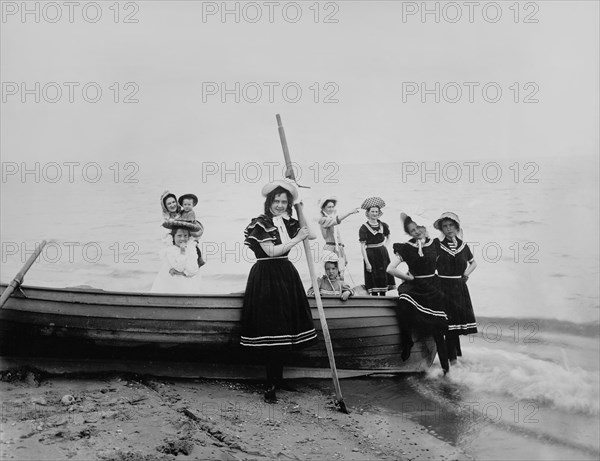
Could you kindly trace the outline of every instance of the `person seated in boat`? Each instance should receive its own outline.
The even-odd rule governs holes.
[[[266,368],[267,386],[264,396],[265,402],[272,403],[277,402],[276,389],[285,389],[290,387],[283,381],[283,365],[291,351],[307,347],[316,343],[317,337],[308,300],[301,279],[293,263],[288,259],[288,255],[293,247],[303,242],[310,234],[308,227],[301,227],[298,220],[292,217],[292,205],[298,198],[298,190],[296,184],[289,180],[277,180],[265,185],[261,191],[264,198],[264,213],[253,219],[244,230],[244,244],[248,246],[256,256],[257,260],[250,270],[244,296],[241,321],[242,325],[240,344],[258,353]]]
[[[410,352],[413,344],[412,335],[414,333],[421,337],[426,336],[433,336],[436,344],[439,360],[444,373],[448,372],[449,366],[444,335],[448,328],[448,319],[443,309],[439,280],[435,273],[438,254],[436,245],[410,217],[402,212],[401,217],[404,230],[411,238],[407,243],[393,243],[394,258],[387,267],[387,273],[405,281],[398,288],[398,299],[402,349],[401,356],[404,361],[410,357]],[[408,272],[401,271],[398,267],[403,261],[408,267]]]
[[[320,216],[318,220],[322,235],[325,241],[324,250],[335,253],[339,258],[339,263],[340,278],[344,279],[344,272],[348,262],[345,253],[344,242],[343,244],[338,226],[345,219],[351,215],[359,212],[361,208],[355,208],[343,214],[337,214],[336,207],[338,199],[333,196],[328,196],[320,200]]]
[[[433,224],[444,236],[433,241],[438,247],[437,271],[443,296],[443,308],[448,317],[448,332],[446,336],[446,342],[450,363],[455,364],[458,356],[462,356],[459,335],[477,334],[477,325],[467,283],[468,278],[477,266],[470,248],[462,239],[462,231],[459,216],[452,212],[445,212]]]
[[[319,288],[319,292],[322,297],[334,297],[339,298],[345,301],[354,294],[352,288],[341,280],[339,268],[339,258],[334,252],[328,252],[324,258],[324,263],[325,275],[317,279]],[[314,296],[314,288],[310,287],[307,292],[307,296]]]
[[[198,256],[194,240],[190,238],[190,230],[183,227],[172,226],[171,233],[172,245],[161,250],[161,261],[162,265],[150,290],[153,293],[198,294],[201,292],[201,277],[199,273],[200,266],[198,262]]]

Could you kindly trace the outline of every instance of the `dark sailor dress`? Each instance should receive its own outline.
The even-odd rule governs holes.
[[[283,352],[307,347],[314,344],[317,338],[307,297],[299,275],[295,267],[287,258],[287,253],[279,257],[269,258],[260,246],[261,242],[271,241],[275,246],[282,243],[279,233],[271,218],[264,214],[251,221],[244,231],[245,243],[255,254],[257,261],[250,270],[244,297],[242,316],[241,345],[268,352]],[[291,239],[298,233],[300,226],[298,221],[291,217],[283,221]]]
[[[466,243],[457,238],[456,246],[448,238],[442,241],[436,240],[436,245],[438,249],[437,271],[443,296],[443,308],[448,317],[448,327],[449,333],[454,333],[458,335],[464,335],[477,333],[477,325],[467,284],[462,277],[468,265],[473,259],[472,252]]]
[[[449,369],[448,354],[444,334],[447,330],[447,317],[442,308],[442,297],[439,280],[435,273],[437,254],[437,247],[432,240],[428,239],[422,244],[422,257],[419,253],[419,246],[414,238],[403,244],[394,244],[394,248],[404,262],[408,265],[410,274],[414,276],[414,280],[404,282],[398,289],[399,299],[399,314],[402,339],[402,360],[408,360],[413,343],[412,338],[413,331],[417,336],[432,335],[435,341],[440,365],[446,373]]]
[[[427,239],[422,246],[423,257],[419,255],[419,247],[414,238],[403,244],[395,244],[393,248],[399,248],[399,254],[403,262],[408,265],[410,274],[414,276],[414,280],[404,282],[398,289],[400,309],[412,313],[413,327],[419,330],[428,331],[446,331],[448,323],[447,316],[443,309],[440,282],[435,274],[437,254],[437,248],[433,240]]]
[[[360,227],[359,232],[359,241],[366,244],[366,253],[369,261],[372,267],[372,272],[367,272],[366,265],[363,260],[365,286],[369,294],[384,294],[388,291],[396,288],[394,277],[386,272],[388,266],[390,262],[389,254],[385,243],[386,237],[390,235],[389,227],[385,222],[378,221],[378,225],[374,227],[367,222]]]

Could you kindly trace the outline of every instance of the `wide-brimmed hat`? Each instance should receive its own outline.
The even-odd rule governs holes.
[[[440,230],[441,230],[440,225],[442,221],[448,219],[454,222],[456,222],[455,223],[457,227],[457,231],[460,231],[460,220],[457,214],[456,214],[452,212],[444,212],[433,224],[434,228]]]
[[[368,210],[372,207],[377,207],[381,209],[382,208],[386,206],[385,202],[382,198],[378,197],[370,197],[366,199],[362,202],[361,208],[367,210]]]
[[[192,199],[194,204],[194,208],[197,205],[198,201],[198,199],[196,195],[192,194],[185,194],[181,196],[180,196],[178,200],[178,203],[183,206],[183,203],[184,199]]]
[[[418,226],[412,219],[410,216],[403,212],[401,212],[400,217],[400,219],[404,230],[408,235],[408,230],[407,228],[410,223],[414,223]]]
[[[203,226],[197,221],[189,221],[174,219],[170,219],[163,222],[162,226],[167,229],[182,228],[186,229],[192,232],[197,232],[203,229]]]
[[[278,187],[281,187],[291,193],[294,202],[298,200],[299,195],[297,186],[292,180],[286,179],[280,180],[275,180],[263,186],[261,194],[266,197],[267,195]]]
[[[336,205],[338,200],[336,196],[329,195],[319,199],[319,208],[322,209],[324,209],[323,208],[327,202],[334,202],[334,205]]]
[[[335,252],[329,251],[325,251],[323,255],[322,262],[324,264],[329,262],[334,263],[339,263],[339,257]]]

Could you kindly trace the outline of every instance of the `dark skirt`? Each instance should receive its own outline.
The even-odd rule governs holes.
[[[282,352],[304,348],[315,344],[317,338],[307,297],[299,275],[293,264],[287,259],[260,260],[252,267],[249,275],[245,293],[242,314],[241,345],[251,347],[261,351]]]
[[[436,332],[445,332],[448,327],[448,323],[447,316],[443,309],[442,300],[442,294],[437,276],[426,278],[417,278],[413,280],[405,282],[398,288],[399,300],[399,311],[400,317],[406,319],[410,324],[414,331],[426,334]]]
[[[386,272],[388,266],[390,262],[389,255],[386,246],[379,246],[381,247],[367,248],[366,251],[367,256],[372,268],[372,272],[367,272],[365,263],[363,265],[364,273],[365,287],[369,294],[384,293],[395,288],[395,278]]]
[[[448,319],[448,331],[460,335],[464,335],[477,333],[477,326],[472,304],[467,285],[462,279],[448,278],[440,278],[440,285],[443,295],[443,308],[447,315]]]

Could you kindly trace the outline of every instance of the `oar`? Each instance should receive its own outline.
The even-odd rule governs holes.
[[[303,241],[309,271],[311,278],[322,330],[326,346],[336,394],[337,404],[344,413],[349,414],[343,399],[339,382],[332,345],[320,293],[313,261],[310,256],[311,254],[308,238]],[[286,177],[295,181],[295,174],[293,170],[285,134],[280,115],[278,113],[276,116],[281,143],[286,164]],[[302,204],[298,203],[295,207],[301,227],[307,225],[307,222],[303,212]]]
[[[1,309],[14,290],[19,287],[22,282],[25,275],[37,258],[46,244],[46,240],[45,239],[26,262],[25,264],[10,283],[2,294],[0,298],[0,307]]]

